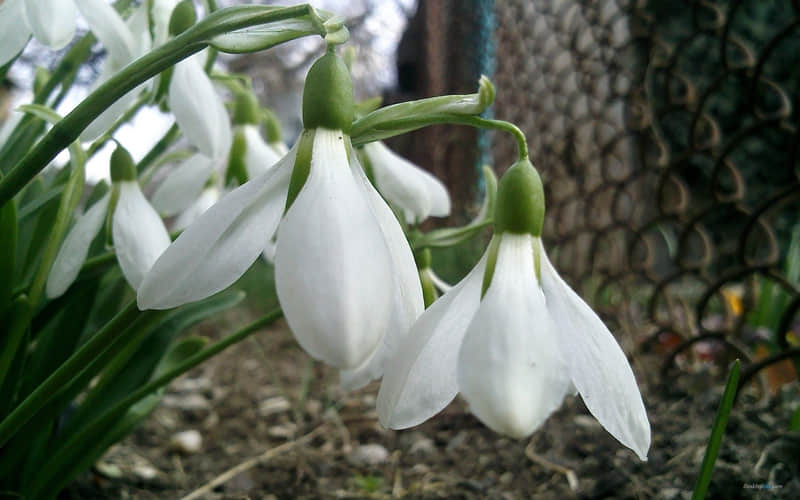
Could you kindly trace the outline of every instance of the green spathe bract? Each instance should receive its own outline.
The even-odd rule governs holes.
[[[352,82],[349,72],[343,60],[331,49],[314,63],[307,74],[303,96],[303,118],[304,128],[309,129],[321,127],[333,130],[340,130],[349,135],[354,117],[354,103]]]
[[[495,212],[495,229],[497,234],[507,231],[514,233],[529,233],[536,237],[541,235],[545,211],[545,203],[543,187],[540,176],[529,160],[525,159],[519,161],[509,168],[499,182]]]
[[[119,144],[110,157],[110,172],[111,178],[114,183],[122,181],[132,181],[137,179],[137,171],[133,159],[128,151]]]
[[[169,32],[172,36],[176,36],[184,32],[196,23],[197,16],[192,0],[184,0],[176,5],[172,12],[169,23]]]

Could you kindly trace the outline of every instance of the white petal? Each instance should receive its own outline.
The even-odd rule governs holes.
[[[611,435],[636,453],[644,461],[650,445],[650,427],[642,399],[633,373],[625,355],[608,329],[594,312],[560,277],[547,258],[542,245],[541,251],[542,259],[541,270],[542,284],[550,312],[556,324],[559,346],[568,364],[572,380],[589,410]]]
[[[254,262],[277,227],[285,202],[291,170],[296,153],[294,148],[273,170],[242,185],[227,194],[211,207],[181,234],[156,262],[139,290],[137,301],[140,309],[167,309],[205,298],[226,288],[237,280]]]
[[[259,131],[257,126],[252,124],[247,124],[242,127],[246,142],[245,159],[245,164],[247,171],[248,178],[253,178],[269,170],[282,157],[274,149],[265,142]]]
[[[95,140],[108,130],[125,112],[134,102],[141,89],[147,84],[143,83],[125,94],[119,98],[114,102],[92,121],[80,135],[81,141],[86,142]],[[92,91],[93,91],[113,75],[109,62],[104,60],[102,73],[93,86]]]
[[[177,4],[179,0],[153,0],[151,11],[153,22],[153,47],[157,47],[166,42],[169,37],[169,23],[173,9]]]
[[[469,274],[453,288],[430,306],[414,323],[406,339],[398,346],[397,350],[386,366],[377,400],[377,408],[380,421],[386,428],[401,429],[418,425],[446,407],[458,393],[457,372],[458,351],[467,328],[479,305],[481,286],[487,258],[486,253]]]
[[[137,57],[136,50],[137,45],[133,35],[123,19],[106,0],[73,0],[87,22],[92,32],[108,52],[108,58],[114,61],[114,72],[130,62]]]
[[[344,141],[348,139],[341,132],[318,128],[315,134],[309,176],[280,225],[275,260],[275,273],[278,296],[288,323],[301,346],[312,356],[339,368],[347,369],[359,366],[375,351],[389,323],[392,302],[391,281],[391,257],[378,222],[375,218],[368,201],[354,179],[347,160]]]
[[[374,215],[379,223],[392,259],[393,297],[390,323],[377,350],[373,355],[369,363],[354,370],[346,370],[341,373],[341,385],[346,390],[356,390],[382,375],[387,359],[392,356],[397,348],[404,340],[411,326],[424,310],[424,303],[421,286],[414,257],[405,235],[394,214],[368,180],[354,154],[351,164],[353,173],[365,196],[369,201]]]
[[[112,232],[116,254],[122,271],[130,285],[136,290],[155,261],[170,244],[170,238],[163,222],[154,209],[144,197],[136,181],[124,181],[119,183],[119,197],[112,218]]]
[[[173,170],[169,174],[153,195],[151,199],[153,207],[164,216],[172,216],[187,209],[198,198],[215,167],[216,161],[201,154],[195,154],[187,159]]]
[[[208,76],[204,71],[196,55],[182,61],[175,65],[169,88],[168,103],[181,129],[189,142],[207,156],[213,158],[221,158],[226,156],[231,145],[232,137],[229,118],[221,99]]]
[[[6,0],[0,4],[0,66],[4,65],[17,55],[25,46],[31,34],[25,19],[25,7],[24,0]]]
[[[133,36],[134,44],[133,49],[137,58],[149,51],[151,47],[151,38],[149,29],[148,10],[147,2],[144,2],[136,9],[132,13],[125,22]]]
[[[91,242],[97,235],[102,226],[105,219],[110,198],[110,194],[106,194],[83,214],[78,219],[67,235],[52,265],[46,286],[46,296],[51,299],[61,296],[75,280],[87,256]]]
[[[66,46],[72,39],[75,33],[76,8],[72,0],[25,0],[25,12],[31,30],[35,38],[44,45],[57,50]]]
[[[199,197],[184,211],[176,218],[172,226],[173,230],[182,230],[186,228],[218,201],[220,196],[219,189],[213,186],[203,190]]]
[[[569,374],[554,337],[554,328],[548,314],[544,296],[535,276],[532,236],[502,233],[493,278],[467,331],[459,354],[458,369],[459,387],[471,410],[479,419],[496,432],[518,438],[530,435],[560,406],[569,388]]]
[[[377,187],[389,202],[401,209],[409,223],[424,219],[431,215],[442,216],[448,215],[450,211],[450,202],[449,195],[444,185],[433,176],[392,151],[380,141],[364,145],[364,152],[368,157],[373,168]]]

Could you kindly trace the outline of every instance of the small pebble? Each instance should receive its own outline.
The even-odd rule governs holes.
[[[208,410],[210,407],[208,400],[200,394],[196,393],[184,395],[165,395],[162,401],[165,407],[171,407],[187,411],[191,411]]]
[[[410,446],[409,453],[412,454],[416,454],[425,456],[434,454],[436,451],[436,447],[433,441],[426,437],[422,437],[417,440]]]
[[[382,464],[388,460],[389,454],[388,450],[383,446],[379,444],[366,444],[358,447],[348,458],[354,465],[361,466],[374,466]]]
[[[174,434],[170,440],[170,448],[182,453],[189,454],[195,453],[201,450],[202,446],[202,435],[196,430],[192,429],[190,430],[182,431]]]
[[[282,396],[275,396],[262,401],[258,409],[259,416],[266,417],[275,414],[287,411],[291,409],[291,405],[288,399]]]
[[[270,437],[288,439],[294,437],[297,427],[293,422],[288,422],[282,425],[274,426],[268,428],[267,433]]]

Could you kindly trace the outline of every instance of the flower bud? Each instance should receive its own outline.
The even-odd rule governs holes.
[[[303,98],[303,122],[306,129],[321,127],[333,130],[340,130],[346,133],[350,132],[354,116],[354,102],[352,81],[347,67],[341,58],[331,49],[312,65],[306,77]]]
[[[134,181],[137,177],[137,173],[134,161],[130,154],[125,148],[120,145],[119,144],[112,154],[110,160],[110,173],[113,184],[122,181]]]
[[[248,180],[247,169],[245,162],[245,158],[247,146],[246,139],[242,130],[238,129],[234,133],[233,141],[229,153],[228,160],[228,164],[225,175],[225,185],[227,186],[244,184]]]
[[[195,24],[197,17],[192,0],[184,0],[177,4],[173,10],[169,22],[169,33],[173,36],[177,36]]]
[[[543,187],[539,174],[527,158],[519,161],[509,168],[502,177],[498,185],[494,222],[497,235],[506,231],[521,234],[528,233],[537,237],[541,235],[545,211],[545,203]]]
[[[234,106],[233,119],[234,125],[254,124],[258,124],[260,120],[259,112],[260,108],[258,101],[255,95],[249,92],[242,92],[237,94]]]

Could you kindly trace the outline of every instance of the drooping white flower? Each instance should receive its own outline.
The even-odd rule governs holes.
[[[112,153],[111,164],[113,187],[116,194],[111,217],[111,228],[116,256],[124,276],[134,290],[138,289],[143,277],[161,253],[169,246],[170,238],[164,223],[142,193],[137,180],[132,158],[123,148],[119,147]],[[101,229],[111,205],[112,194],[108,193],[84,212],[69,231],[52,265],[46,286],[46,295],[51,299],[62,295],[75,280],[88,254],[90,245]]]
[[[203,191],[209,179],[218,167],[219,161],[208,157],[201,153],[196,153],[191,156],[172,169],[152,195],[151,199],[153,207],[164,216],[169,217],[177,214],[187,209],[195,202]]]
[[[127,24],[110,4],[102,0],[74,0],[81,13],[100,42],[107,49],[107,56],[104,61],[100,76],[94,84],[94,88],[105,82],[126,65],[149,50],[149,36],[142,32],[142,17],[145,6],[140,7],[139,12],[131,16]],[[115,122],[134,101],[139,91],[146,84],[142,84],[119,98],[94,119],[81,134],[81,141],[91,141],[100,136]]]
[[[31,34],[41,43],[57,51],[67,45],[74,35],[75,31],[76,8],[72,0],[6,0],[0,3],[0,66],[4,65],[20,52],[25,46]]]
[[[52,265],[46,286],[46,296],[51,299],[61,296],[76,279],[82,266],[88,255],[90,245],[99,232],[106,218],[111,193],[108,193],[86,210],[77,220],[66,236]]]
[[[285,153],[278,152],[269,144],[265,141],[260,132],[257,125],[253,124],[243,124],[238,127],[243,135],[245,142],[245,155],[244,162],[247,172],[248,178],[253,178],[265,172],[277,163]]]
[[[112,218],[112,235],[117,259],[124,276],[134,290],[138,289],[145,275],[150,269],[156,260],[169,245],[171,240],[162,220],[143,195],[137,180],[124,180],[118,183],[119,194]]]
[[[207,157],[217,159],[226,157],[231,146],[232,136],[229,118],[223,102],[203,68],[203,54],[199,53],[183,60],[175,65],[169,86],[168,99],[169,106],[187,140]]]
[[[451,206],[449,195],[444,185],[432,175],[392,151],[380,141],[365,144],[363,150],[365,155],[368,159],[373,171],[376,185],[381,194],[386,198],[388,202],[401,209],[408,224],[418,222],[430,216],[444,217],[450,214]]]
[[[328,53],[309,70],[304,101],[304,122],[307,128],[288,154],[273,167],[228,193],[187,228],[156,262],[138,291],[138,306],[143,309],[166,309],[207,297],[234,283],[267,247],[278,227],[275,261],[276,287],[284,314],[299,343],[313,356],[342,369],[342,384],[352,390],[381,375],[386,360],[423,307],[422,294],[411,251],[400,226],[387,205],[371,185],[352,152],[348,135],[342,130],[352,123],[352,85],[345,65],[332,53]]]
[[[390,428],[407,428],[418,424],[442,410],[460,391],[476,416],[495,431],[515,437],[529,436],[560,406],[565,395],[578,391],[589,410],[610,433],[644,460],[650,444],[650,430],[644,406],[632,370],[614,337],[588,305],[564,283],[548,260],[540,238],[541,218],[523,213],[540,202],[522,202],[510,209],[503,208],[516,202],[503,199],[504,184],[501,180],[496,219],[496,235],[488,251],[470,274],[435,303],[414,323],[408,336],[386,368],[377,402],[380,421]],[[522,212],[523,224],[507,224],[505,220],[517,218]],[[505,189],[518,194],[519,190]]]
[[[393,350],[395,341],[422,311],[423,302],[412,254],[400,227],[390,210],[370,184],[354,157],[348,162],[346,148],[347,136],[340,131],[317,128],[314,136],[310,170],[303,187],[280,225],[275,259],[277,292],[289,325],[303,348],[316,358],[344,370],[341,381],[346,388],[357,388],[379,376],[387,353]]]

